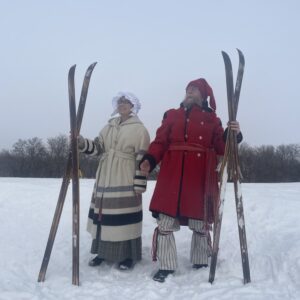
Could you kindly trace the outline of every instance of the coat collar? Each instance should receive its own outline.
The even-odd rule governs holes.
[[[212,109],[208,107],[208,105],[207,101],[205,101],[203,107],[201,107],[196,104],[194,104],[188,108],[185,107],[183,103],[184,102],[180,103],[180,108],[182,108],[186,110],[186,111],[190,111],[194,108],[192,107],[196,107],[207,112],[213,112],[213,110]]]
[[[120,116],[113,118],[111,118],[108,122],[109,125],[114,126],[123,126],[131,124],[142,124],[142,123],[138,117],[139,116],[133,115],[135,116],[132,116],[127,120],[124,122],[120,124],[120,118],[121,120]]]

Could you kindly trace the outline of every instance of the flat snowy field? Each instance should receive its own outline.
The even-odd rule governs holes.
[[[208,283],[209,269],[194,271],[189,261],[189,253],[191,233],[185,226],[175,234],[179,261],[179,268],[174,276],[170,276],[163,284],[153,281],[152,276],[159,266],[151,260],[152,233],[156,225],[147,208],[156,182],[148,182],[148,190],[144,195],[143,260],[130,271],[120,272],[115,265],[106,263],[100,267],[92,268],[87,265],[91,256],[89,252],[91,240],[89,235],[85,230],[90,198],[94,180],[80,180],[81,205],[80,260],[80,287],[72,286],[71,281],[72,272],[71,251],[72,220],[71,191],[70,186],[48,268],[45,282],[38,284],[37,279],[58,197],[61,179],[42,179],[0,178],[0,300],[65,299],[132,299],[179,299],[183,300],[188,299],[228,299],[275,300],[300,299],[300,225],[299,221],[300,203],[300,183],[262,184],[242,184],[251,276],[252,282],[244,286],[243,282],[236,216],[232,185],[228,183],[221,235],[219,257],[214,284]]]

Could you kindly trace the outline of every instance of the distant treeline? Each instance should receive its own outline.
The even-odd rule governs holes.
[[[0,177],[36,177],[51,178],[62,177],[65,171],[67,160],[69,153],[69,140],[67,136],[63,135],[52,138],[48,138],[46,144],[41,139],[36,137],[26,140],[19,139],[13,146],[11,150],[2,150],[0,153]],[[97,167],[97,158],[80,155],[80,163],[81,173],[87,178],[93,178],[95,175]]]
[[[19,139],[13,146],[11,150],[2,150],[0,153],[0,177],[43,177],[47,178],[63,176],[69,151],[69,141],[67,136],[62,135],[52,138],[48,138],[46,144],[41,139],[36,137],[26,140]],[[300,181],[300,145],[295,144],[281,145],[276,147],[267,145],[267,146],[252,147],[243,142],[239,148],[241,170],[244,182],[296,182]],[[80,167],[83,178],[94,178],[95,176],[98,164],[98,158],[80,155]],[[157,175],[158,169],[155,169],[150,175],[150,179],[155,179]]]
[[[269,145],[265,145],[257,147],[252,147],[243,142],[239,148],[240,164],[244,182],[300,182],[300,145],[296,144],[281,145],[276,147]]]

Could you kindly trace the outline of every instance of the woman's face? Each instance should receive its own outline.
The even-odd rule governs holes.
[[[127,116],[131,113],[131,109],[133,106],[131,102],[124,97],[121,97],[118,101],[117,103],[118,107],[118,113],[123,116]]]

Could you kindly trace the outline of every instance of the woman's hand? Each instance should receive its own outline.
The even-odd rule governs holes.
[[[83,150],[85,146],[85,140],[83,136],[79,135],[77,138],[78,144],[78,148],[79,150]]]

